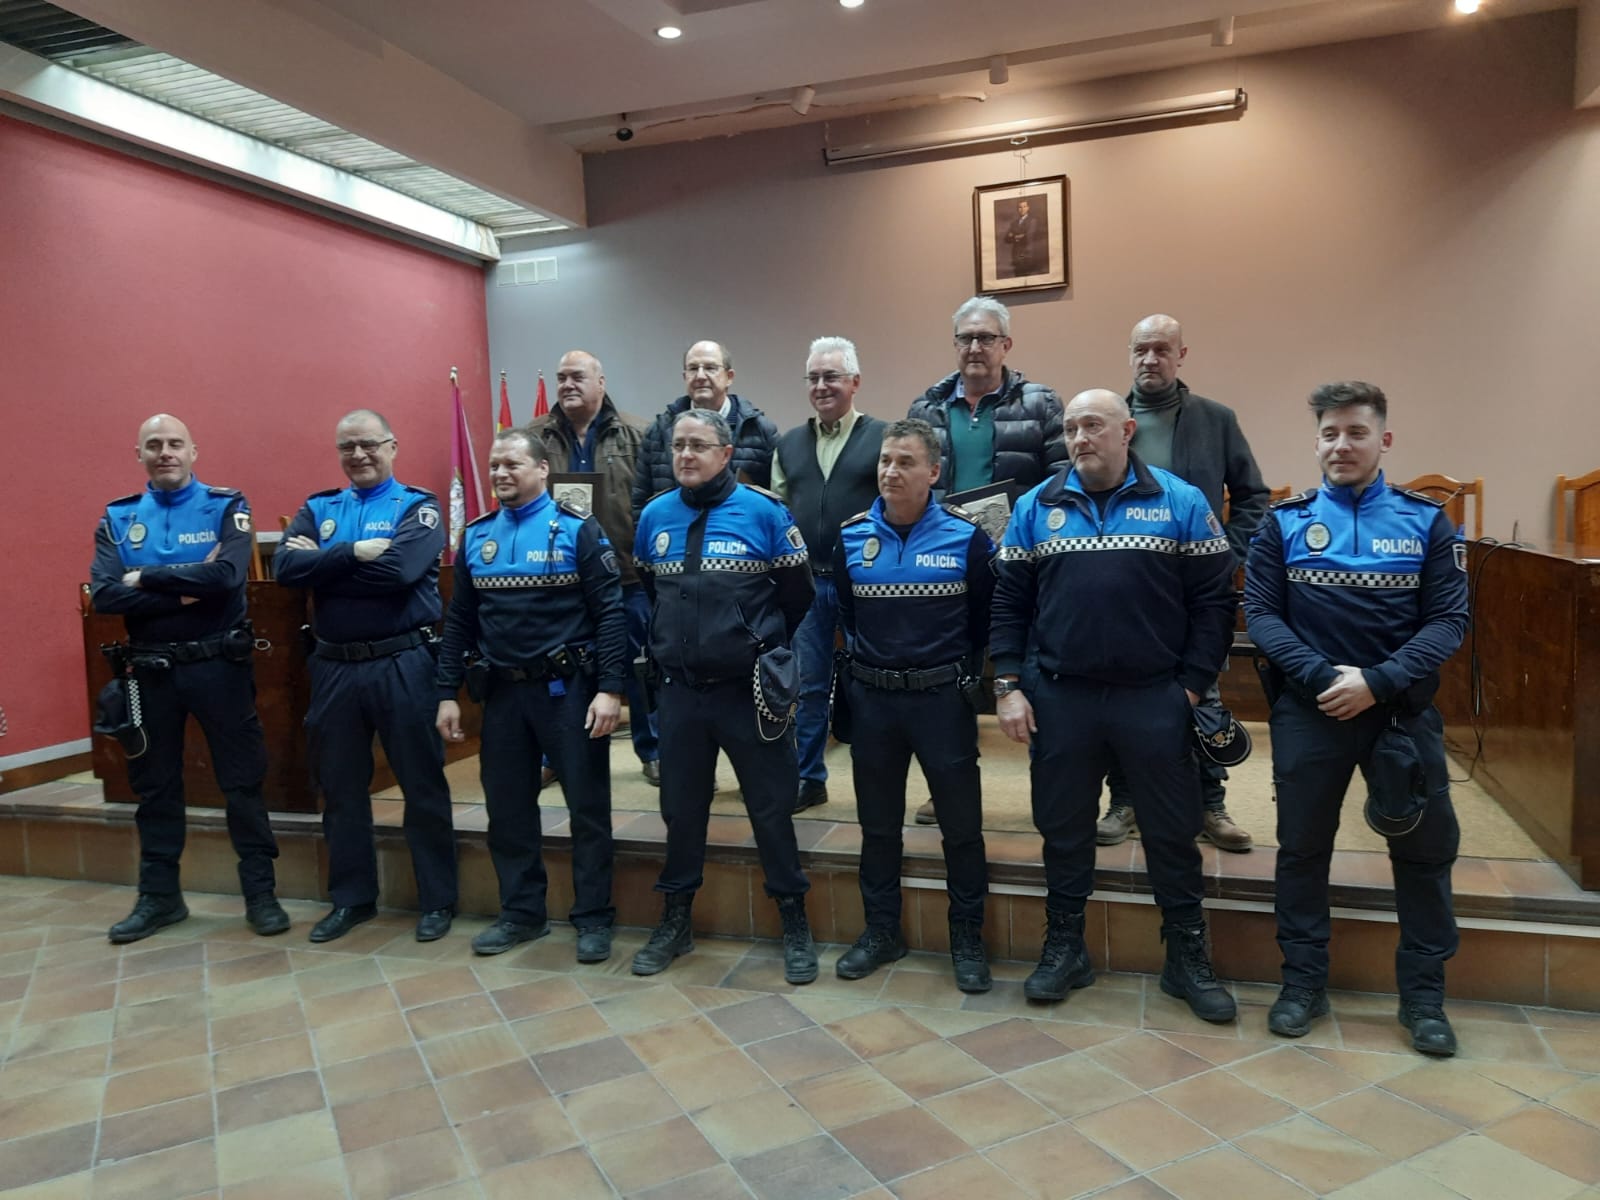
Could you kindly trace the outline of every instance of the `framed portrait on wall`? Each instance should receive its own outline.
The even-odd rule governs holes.
[[[974,191],[974,228],[977,292],[990,294],[1063,287],[1068,284],[1068,180],[1063,175],[1019,182],[975,187]]]

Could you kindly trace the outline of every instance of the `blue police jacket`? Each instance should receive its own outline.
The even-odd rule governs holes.
[[[441,699],[454,699],[463,677],[463,652],[473,651],[494,666],[521,667],[540,664],[561,647],[579,648],[598,657],[598,691],[623,692],[629,673],[622,594],[616,557],[596,518],[557,503],[547,491],[519,508],[502,508],[467,525],[454,565],[454,590],[446,619],[436,679]]]
[[[97,528],[90,594],[97,612],[123,614],[131,641],[191,641],[231,629],[246,616],[245,588],[254,537],[248,503],[238,490],[208,486],[193,478],[183,487],[169,492],[148,484],[143,491],[111,501]],[[141,585],[132,588],[121,583],[124,573],[138,568]]]
[[[1377,701],[1391,701],[1418,684],[1430,699],[1437,685],[1437,669],[1462,642],[1468,617],[1465,545],[1437,501],[1385,483],[1382,473],[1362,491],[1328,484],[1273,504],[1253,541],[1246,568],[1245,611],[1250,637],[1300,694],[1315,697],[1338,678],[1334,666],[1358,666]]]
[[[840,620],[855,658],[866,665],[895,670],[931,668],[964,661],[976,671],[988,639],[995,547],[982,528],[956,508],[929,501],[921,517],[903,537],[887,520],[881,496],[868,511],[843,522],[833,555]]]
[[[786,506],[770,492],[738,483],[729,469],[696,490],[678,488],[650,500],[639,517],[633,558],[654,605],[650,635],[650,653],[663,675],[700,685],[750,677],[756,657],[766,649],[788,644],[815,598],[806,545]]]
[[[1175,678],[1189,691],[1203,692],[1215,681],[1230,647],[1236,606],[1233,584],[1235,559],[1218,520],[1199,490],[1168,472],[1147,465],[1130,453],[1127,475],[1109,499],[1103,518],[1073,469],[1059,473],[1021,497],[1015,506],[999,553],[990,650],[997,675],[1020,674],[1029,627],[1036,633],[1041,668],[1046,672],[1115,684],[1148,685]]]
[[[428,491],[407,486],[392,477],[375,487],[332,489],[311,495],[284,533],[285,541],[299,535],[319,543],[317,551],[281,546],[274,558],[274,576],[284,585],[314,589],[314,624],[317,635],[328,642],[376,641],[434,624],[441,614],[437,580],[445,533],[437,498]],[[362,563],[354,553],[354,542],[377,538],[389,538],[392,545],[375,559]]]

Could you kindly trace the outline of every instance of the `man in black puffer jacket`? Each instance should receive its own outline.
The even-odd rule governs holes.
[[[673,424],[679,414],[692,407],[720,412],[732,432],[734,448],[730,466],[735,478],[766,488],[770,484],[772,454],[779,435],[776,425],[757,408],[729,390],[735,374],[731,355],[722,344],[710,340],[695,342],[686,352],[683,371],[687,393],[673,401],[655,420],[640,445],[631,497],[632,512],[635,522],[647,502],[657,494],[676,486],[670,445]]]
[[[1038,484],[1068,457],[1062,437],[1062,406],[1055,389],[1027,381],[1021,373],[1002,365],[1011,346],[1009,310],[993,298],[975,296],[961,305],[953,319],[959,370],[930,387],[911,407],[908,416],[928,422],[934,429],[941,445],[941,477],[944,493],[955,493],[997,482],[1014,481],[1016,496]]]

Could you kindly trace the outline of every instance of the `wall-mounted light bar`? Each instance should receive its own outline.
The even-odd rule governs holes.
[[[914,136],[901,139],[824,148],[823,157],[828,166],[1005,143],[1016,137],[1039,137],[1109,128],[1147,125],[1184,117],[1243,111],[1248,99],[1242,87],[1134,105],[1108,113],[1084,117],[1055,117],[1015,121]]]

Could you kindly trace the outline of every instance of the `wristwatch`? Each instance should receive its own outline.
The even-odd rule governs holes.
[[[993,694],[997,699],[1008,694],[1021,691],[1021,685],[1019,680],[998,678],[993,681]]]

